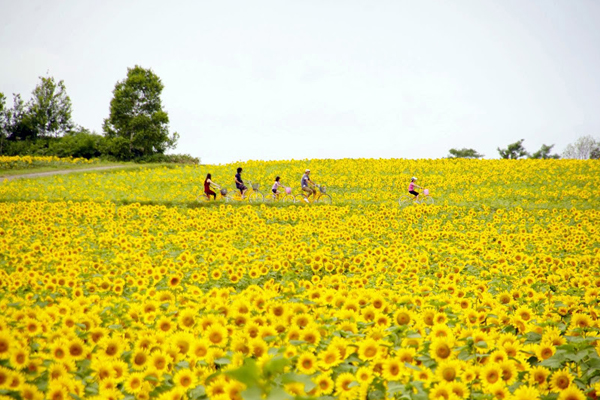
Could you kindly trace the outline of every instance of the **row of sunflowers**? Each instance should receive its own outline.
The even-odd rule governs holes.
[[[85,165],[97,163],[98,160],[82,158],[47,156],[0,156],[0,171],[13,170],[33,169],[43,167],[59,167],[69,165]]]
[[[269,193],[276,176],[280,176],[282,184],[292,188],[294,193],[300,193],[300,179],[306,168],[311,169],[311,177],[316,183],[326,186],[336,205],[355,205],[393,203],[407,190],[411,177],[416,176],[418,184],[429,189],[437,204],[478,207],[483,206],[503,208],[517,205],[526,208],[567,207],[590,208],[600,196],[600,165],[596,161],[568,160],[462,160],[450,159],[428,160],[376,159],[364,160],[345,159],[339,160],[259,161],[228,165],[170,166],[129,169],[111,173],[80,173],[68,176],[60,175],[33,180],[14,180],[0,185],[0,198],[12,201],[24,201],[37,200],[110,201],[121,203],[163,204],[185,206],[194,203],[203,192],[203,183],[208,173],[212,174],[212,180],[231,191],[235,191],[234,176],[237,167],[242,165],[244,182],[256,182],[264,193]]]
[[[344,199],[340,189],[335,205],[318,207],[222,204],[192,207],[193,199],[167,204],[183,185],[182,197],[201,183],[206,170],[224,181],[234,166],[159,168],[3,183],[0,215],[0,398],[7,399],[251,399],[586,399],[600,395],[600,205],[594,187],[581,184],[578,189],[590,196],[571,198],[572,183],[597,181],[597,163],[564,161],[484,162],[437,160],[311,160],[316,180],[332,185],[343,179],[357,199]],[[383,190],[389,167],[412,168],[448,201],[429,206],[417,205],[400,209],[392,199],[401,186]],[[307,163],[248,162],[243,171],[264,181],[283,165],[296,168]],[[145,196],[156,204],[127,203],[119,185],[134,183],[146,188]],[[529,202],[512,201],[507,187],[522,185],[528,184]],[[464,190],[464,179],[470,179],[479,203],[449,197]],[[378,181],[357,176],[353,180],[329,171],[351,171],[370,170]],[[453,180],[432,179],[434,169],[444,167]],[[369,195],[378,186],[378,196]]]

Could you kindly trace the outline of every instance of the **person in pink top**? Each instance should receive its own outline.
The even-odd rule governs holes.
[[[271,190],[272,190],[273,196],[276,197],[279,195],[278,188],[282,186],[282,185],[280,182],[280,178],[281,177],[277,176]]]
[[[423,189],[414,182],[418,179],[416,177],[412,177],[408,188],[408,192],[413,195],[416,196],[415,200],[418,201],[419,197],[419,193],[415,191],[415,188]]]

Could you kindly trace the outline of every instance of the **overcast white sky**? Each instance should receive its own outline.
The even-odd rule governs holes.
[[[127,68],[137,64],[153,70],[164,82],[163,105],[170,118],[170,129],[181,135],[176,152],[200,157],[205,164],[253,159],[356,158],[438,158],[447,156],[449,148],[472,147],[489,158],[499,158],[496,149],[523,138],[526,149],[536,151],[543,144],[553,144],[559,154],[567,144],[586,134],[600,138],[600,1],[573,0],[341,1],[163,1],[55,1],[51,0],[25,1],[0,0],[0,88],[12,106],[12,93],[20,93],[27,100],[42,74],[64,81],[72,101],[74,122],[101,134],[103,119],[107,117],[115,83],[126,78]]]

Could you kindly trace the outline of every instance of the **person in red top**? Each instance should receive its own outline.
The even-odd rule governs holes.
[[[212,185],[218,189],[221,187],[210,179],[212,178],[210,173],[208,173],[204,182],[204,191],[208,198],[210,199],[211,194],[214,198],[215,201],[216,199],[216,193],[210,189]]]

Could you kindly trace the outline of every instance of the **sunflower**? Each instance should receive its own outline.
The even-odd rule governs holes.
[[[196,322],[194,318],[197,313],[194,309],[186,309],[181,311],[177,319],[178,324],[181,329],[185,330],[192,329],[195,323]],[[171,329],[170,328],[170,325],[166,325],[169,327],[167,330],[163,329],[164,327],[159,328],[165,332]],[[167,319],[163,317],[162,321],[166,323],[165,319],[168,321]],[[159,318],[159,323],[161,320]]]
[[[469,398],[470,394],[469,388],[468,387],[465,383],[456,381],[453,381],[448,384],[448,386],[454,395],[461,399],[465,399]]]
[[[304,352],[299,355],[296,366],[297,370],[301,373],[306,375],[310,375],[314,373],[318,368],[317,357],[311,352]]]
[[[558,400],[585,400],[586,398],[585,394],[578,388],[577,387],[573,385],[563,390],[559,393]]]
[[[573,380],[573,377],[568,371],[566,367],[565,369],[559,370],[553,373],[550,381],[550,385],[553,391],[559,392],[568,388]]]
[[[20,346],[16,346],[11,349],[10,356],[10,363],[15,369],[20,370],[26,369],[29,359],[29,352],[24,348]]]
[[[540,394],[539,392],[536,388],[524,385],[519,387],[518,387],[513,394],[513,395],[512,399],[517,400],[535,400],[540,398]]]
[[[10,356],[10,352],[11,348],[14,344],[12,337],[10,336],[8,332],[1,330],[0,331],[0,359],[8,359]]]
[[[355,377],[352,373],[346,372],[341,374],[335,379],[336,394],[345,396],[355,391],[356,386],[349,386],[356,381]]]
[[[500,381],[502,376],[502,370],[498,364],[494,363],[489,363],[483,367],[482,372],[481,370],[480,376],[482,383],[488,385],[492,385]]]
[[[430,354],[432,358],[439,362],[449,359],[453,358],[453,352],[452,348],[454,344],[454,342],[451,338],[440,337],[432,340],[430,347]]]
[[[148,350],[141,349],[137,349],[132,353],[131,360],[131,364],[134,369],[138,370],[142,370],[147,368],[149,359],[150,359],[149,355],[147,351]]]
[[[451,382],[456,380],[460,373],[461,367],[461,362],[458,360],[447,360],[440,362],[436,368],[436,375],[439,379],[444,381]]]
[[[504,383],[499,381],[494,384],[490,385],[487,386],[485,390],[488,393],[493,395],[495,400],[496,399],[508,399],[510,396],[510,392],[508,388]]]
[[[510,360],[506,360],[499,363],[498,365],[502,371],[501,379],[505,382],[505,384],[509,386],[514,383],[517,378],[517,369],[514,361]]]
[[[197,381],[196,377],[192,371],[186,368],[187,369],[182,369],[177,372],[173,377],[173,381],[177,388],[181,388],[185,390],[195,387]]]
[[[442,381],[442,382],[436,384],[430,391],[429,395],[429,399],[449,399],[452,395],[453,394],[452,387],[446,382]]]
[[[550,375],[550,371],[546,368],[538,365],[532,368],[528,373],[529,377],[529,382],[531,385],[544,386],[547,384],[547,380],[549,375]]]
[[[358,355],[360,359],[365,360],[371,360],[377,357],[379,350],[379,343],[373,339],[367,338],[360,343],[358,350]]]
[[[319,367],[325,370],[332,368],[339,364],[341,362],[341,358],[339,352],[336,348],[330,346],[319,354]]]
[[[23,384],[21,387],[20,391],[21,397],[23,400],[43,400],[44,398],[44,393],[40,392],[37,387],[37,386],[30,384]]]
[[[405,366],[401,361],[396,358],[391,358],[384,361],[383,365],[382,374],[383,378],[389,381],[395,381],[400,379],[404,372]]]
[[[156,350],[151,353],[150,358],[149,365],[159,371],[165,371],[168,367],[170,362],[170,358],[167,354],[160,350]]]
[[[407,309],[403,307],[397,310],[393,319],[396,324],[400,326],[407,326],[411,324],[411,323],[414,319],[412,312]]]

